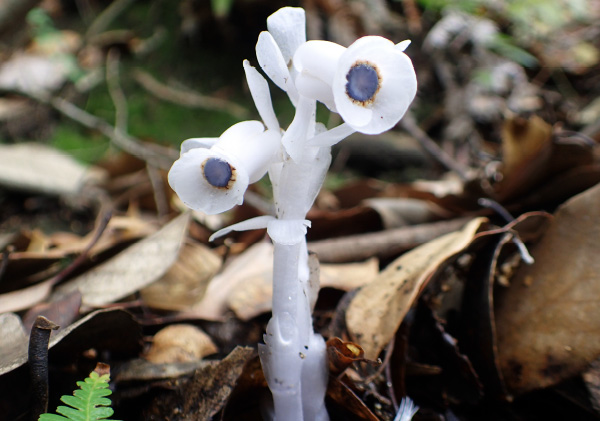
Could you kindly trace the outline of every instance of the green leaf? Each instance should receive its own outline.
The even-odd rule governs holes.
[[[113,392],[108,388],[110,379],[108,374],[100,375],[94,371],[83,381],[76,382],[80,389],[74,391],[73,396],[65,395],[61,397],[61,401],[70,406],[59,406],[56,411],[64,416],[52,414],[43,414],[39,417],[39,421],[62,421],[66,420],[77,421],[95,421],[99,420],[110,421],[108,417],[112,416],[114,412],[110,406],[112,401],[107,397]]]

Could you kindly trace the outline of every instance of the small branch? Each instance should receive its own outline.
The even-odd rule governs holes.
[[[161,219],[166,216],[169,212],[169,207],[167,198],[165,192],[164,183],[160,173],[157,168],[150,165],[146,165],[146,170],[152,186],[155,204],[156,204],[158,217]]]
[[[122,133],[127,133],[128,119],[128,108],[127,101],[119,82],[119,53],[115,48],[109,50],[106,60],[106,78],[109,94],[115,107],[115,129],[124,132]]]
[[[450,156],[442,149],[438,146],[436,142],[429,137],[416,123],[414,117],[408,112],[400,122],[401,127],[407,131],[412,136],[419,141],[422,146],[428,153],[445,167],[450,170],[455,172],[464,180],[469,180],[465,170]]]
[[[55,285],[61,282],[72,273],[88,259],[88,256],[94,246],[95,246],[106,229],[112,216],[112,210],[109,209],[101,212],[96,225],[95,231],[90,241],[76,259],[75,259],[63,270],[59,273],[51,280],[51,284]]]
[[[173,149],[160,146],[144,142],[121,131],[111,125],[105,121],[89,113],[66,100],[58,97],[46,98],[39,96],[33,96],[33,98],[40,102],[51,106],[65,116],[77,122],[90,129],[97,130],[106,136],[119,148],[161,169],[169,169],[174,161],[179,157],[178,152]]]
[[[85,36],[88,39],[93,36],[103,31],[124,11],[132,4],[133,4],[135,0],[115,0],[105,9],[100,13],[97,17],[89,26]]]
[[[150,74],[140,70],[133,71],[133,77],[142,87],[155,96],[160,99],[188,107],[222,111],[228,113],[237,118],[246,119],[249,114],[245,108],[233,102],[218,98],[202,95],[198,93],[187,90],[186,91],[174,88],[161,83],[150,75]]]
[[[470,220],[470,218],[459,218],[451,220],[429,223],[365,234],[312,242],[308,244],[308,249],[316,253],[320,262],[335,263],[362,261],[374,256],[381,258],[391,257],[416,246],[422,244],[447,233],[457,230]]]
[[[51,331],[59,328],[59,326],[42,316],[38,316],[31,330],[28,353],[28,357],[31,380],[32,393],[30,418],[33,420],[38,420],[39,416],[47,411],[49,387],[48,384],[48,347]]]

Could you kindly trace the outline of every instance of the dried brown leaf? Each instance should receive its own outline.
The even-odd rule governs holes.
[[[175,263],[162,278],[140,291],[142,299],[150,307],[165,310],[185,310],[201,300],[205,292],[209,282],[221,268],[222,260],[216,253],[204,245],[200,244],[190,244],[186,243],[183,246]]]
[[[559,208],[550,227],[540,242],[531,252],[536,261],[533,265],[520,268],[509,289],[497,296],[496,319],[500,362],[507,385],[517,393],[552,385],[583,370],[589,364],[600,356],[600,262],[598,258],[600,248],[600,183],[594,187],[571,199]]]
[[[67,293],[79,289],[82,294],[82,304],[92,306],[100,306],[119,300],[159,279],[172,265],[176,259],[186,234],[190,214],[186,213],[178,217],[166,225],[157,232],[133,245],[109,260],[91,270],[59,287],[52,298],[57,299]]]
[[[182,412],[180,420],[208,420],[224,407],[233,389],[242,373],[245,364],[252,356],[256,352],[251,348],[238,346],[226,357],[217,363],[198,369],[188,385],[185,389],[184,401],[181,408]]]
[[[447,234],[416,248],[397,259],[379,274],[378,278],[360,290],[352,300],[347,310],[346,319],[348,329],[353,340],[361,345],[365,351],[366,358],[375,359],[392,338],[406,314],[433,273],[437,271],[442,264],[465,248],[472,240],[477,231],[486,220],[485,218],[476,218],[469,222],[461,230]]]
[[[217,348],[209,336],[203,331],[196,326],[185,324],[176,324],[164,328],[157,332],[153,339],[153,344],[145,356],[145,359],[155,364],[179,362],[179,363],[196,361],[217,352]]]

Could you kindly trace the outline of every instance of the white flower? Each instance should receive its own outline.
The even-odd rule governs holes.
[[[257,181],[264,176],[268,167],[279,148],[281,136],[279,130],[266,130],[260,121],[245,121],[236,124],[227,130],[217,139],[206,138],[202,139],[189,139],[182,143],[180,158],[173,164],[168,177],[170,185],[184,203],[190,208],[212,214],[223,212],[242,202],[244,194],[249,184]]]
[[[389,40],[378,36],[366,36],[356,41],[347,49],[337,44],[325,41],[309,41],[303,44],[296,50],[293,61],[298,73],[295,82],[299,94],[322,102],[330,109],[339,113],[347,125],[356,131],[367,134],[378,134],[390,129],[402,118],[416,94],[417,84],[415,72],[411,61],[403,52],[408,45],[406,41],[396,45]]]

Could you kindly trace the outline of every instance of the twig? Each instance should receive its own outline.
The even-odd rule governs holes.
[[[204,95],[194,92],[181,90],[165,85],[158,81],[148,73],[138,69],[133,72],[132,76],[142,87],[155,96],[160,99],[184,106],[190,107],[224,111],[237,118],[244,119],[248,117],[249,113],[245,108],[235,103],[219,98]]]
[[[51,279],[51,285],[55,285],[59,283],[85,262],[91,250],[97,243],[107,227],[112,216],[112,212],[110,209],[100,212],[100,216],[93,236],[90,241],[76,259],[72,262],[63,270]]]
[[[114,145],[130,154],[135,156],[162,169],[169,169],[174,161],[179,157],[178,152],[173,149],[159,146],[142,141],[119,130],[103,120],[87,112],[68,101],[59,97],[46,98],[41,96],[31,96],[35,99],[40,102],[51,106],[65,116],[79,123],[88,128],[99,131],[110,139]]]
[[[146,170],[151,183],[154,195],[155,205],[156,203],[158,217],[161,219],[167,215],[169,211],[168,201],[165,193],[164,184],[163,180],[157,168],[150,165],[146,165]]]
[[[126,98],[119,82],[119,52],[115,49],[111,49],[107,55],[106,66],[106,79],[109,93],[115,107],[115,128],[127,134],[128,118],[128,107]],[[151,183],[159,217],[165,216],[168,212],[168,206],[166,197],[164,191],[164,185],[161,177],[154,165],[147,163],[146,170]]]
[[[109,94],[115,107],[115,129],[124,132],[122,133],[127,133],[128,119],[128,110],[127,101],[119,82],[119,53],[115,48],[109,50],[106,59],[106,80]]]
[[[103,10],[93,22],[89,26],[85,36],[88,39],[93,36],[103,31],[125,10],[132,4],[133,4],[135,0],[114,0],[107,8]]]
[[[468,180],[468,176],[464,169],[451,157],[442,149],[417,125],[413,116],[408,112],[400,122],[401,127],[407,131],[412,136],[419,141],[419,142],[426,151],[446,168],[457,173],[463,180]]]
[[[440,236],[458,229],[468,222],[471,218],[459,218],[451,220],[422,224],[377,232],[312,242],[308,244],[308,250],[317,253],[320,262],[337,263],[365,260],[374,256],[381,258],[391,257]]]

